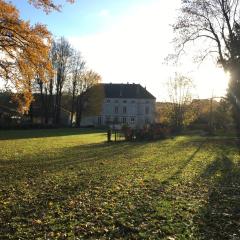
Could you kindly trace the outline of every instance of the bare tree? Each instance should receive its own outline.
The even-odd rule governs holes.
[[[218,60],[225,68],[225,63],[228,58],[232,56],[231,42],[233,42],[234,36],[234,27],[235,23],[239,20],[239,0],[182,0],[182,4],[181,13],[176,24],[174,26],[174,30],[177,35],[175,41],[176,39],[179,55],[184,50],[186,45],[197,40],[203,39],[207,43],[200,47],[204,49],[205,55],[201,57],[203,58],[209,54],[216,54]]]
[[[177,131],[181,131],[184,126],[193,113],[189,110],[191,110],[191,103],[193,94],[192,93],[193,87],[193,83],[191,79],[181,75],[177,74],[175,74],[175,78],[169,80],[168,85],[169,96],[170,100],[170,104],[168,104],[169,108],[169,116],[171,120],[171,124]]]
[[[81,53],[75,50],[74,49],[73,54],[71,60],[71,71],[69,79],[69,89],[71,96],[72,100],[71,101],[71,125],[73,125],[73,120],[74,112],[76,112],[76,100],[78,92],[82,90],[81,88],[81,84],[83,77],[83,70],[84,72],[86,62],[83,59]]]
[[[224,70],[230,73],[231,78],[228,91],[229,99],[232,104],[233,114],[235,120],[237,131],[240,137],[240,105],[239,107],[240,99],[240,59],[240,33],[239,29],[240,19],[240,7],[239,0],[182,0],[182,4],[181,13],[178,18],[177,22],[174,26],[175,33],[176,33],[177,53],[178,58],[183,53],[189,43],[200,41],[201,45],[201,60],[203,60],[210,54],[215,57],[219,65],[223,67]]]
[[[52,56],[53,66],[56,72],[55,85],[55,102],[54,107],[55,105],[54,113],[55,117],[54,115],[55,124],[59,124],[60,123],[61,111],[61,105],[62,93],[64,85],[65,84],[70,70],[70,66],[72,53],[72,49],[69,43],[65,38],[61,37],[61,38],[55,41],[53,41],[52,52]]]
[[[53,78],[50,78],[48,82],[42,82],[38,80],[39,87],[40,89],[41,105],[42,123],[48,125],[49,123],[50,118],[53,118],[54,97],[53,94]]]
[[[31,109],[29,110],[32,110],[32,105],[36,105],[36,100],[38,101],[37,105],[39,105],[41,112],[40,110],[41,118],[41,124],[45,124],[48,125],[50,121],[50,119],[53,119],[54,115],[54,87],[55,84],[54,79],[54,74],[52,75],[45,75],[49,78],[47,79],[49,80],[45,81],[43,79],[38,76],[35,79],[35,81],[33,85],[33,93],[35,93],[37,98],[31,105]],[[55,65],[55,60],[53,56],[54,53],[55,55],[55,50],[52,46],[52,48],[50,52],[49,57],[53,65],[54,63]],[[40,97],[37,97],[39,93]]]
[[[53,119],[53,124],[56,126],[60,124],[61,116],[61,109],[70,110],[71,115],[70,118],[71,125],[73,125],[74,115],[76,112],[76,126],[79,127],[81,121],[83,110],[87,115],[98,111],[101,107],[103,96],[103,91],[98,83],[100,83],[101,79],[100,75],[93,71],[85,69],[85,62],[82,57],[81,53],[71,48],[70,44],[63,37],[53,42],[50,57],[54,70],[54,78],[49,77],[48,82],[44,81],[39,77],[35,79],[34,92],[38,94],[37,99],[38,97],[37,107],[39,108],[41,115],[41,124],[49,124],[49,118]],[[94,86],[98,85],[98,87]]]

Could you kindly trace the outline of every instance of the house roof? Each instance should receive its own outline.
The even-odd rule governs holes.
[[[106,84],[102,84],[104,89],[106,99],[107,98],[125,98],[152,99],[156,99],[154,96],[139,84],[116,84],[110,83],[108,84],[104,83]]]

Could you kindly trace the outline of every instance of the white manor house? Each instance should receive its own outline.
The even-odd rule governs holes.
[[[149,92],[139,84],[116,84],[111,83],[107,84],[101,84],[104,92],[104,97],[102,106],[102,110],[98,116],[94,116],[84,117],[81,122],[81,126],[92,126],[99,127],[103,126],[120,127],[123,125],[127,125],[133,128],[140,128],[147,124],[151,124],[154,123],[155,113],[155,106],[156,98]]]

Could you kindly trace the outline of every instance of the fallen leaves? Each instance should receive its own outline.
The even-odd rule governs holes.
[[[221,157],[222,151],[225,151],[220,143],[210,143],[201,149],[193,158],[189,159],[199,146],[199,142],[191,143],[191,138],[182,137],[169,141],[149,143],[123,143],[108,145],[100,144],[105,138],[93,133],[71,136],[71,143],[68,136],[53,139],[45,138],[34,139],[26,144],[25,139],[20,139],[17,144],[13,141],[0,141],[0,147],[19,149],[26,145],[25,151],[19,151],[16,161],[10,151],[3,150],[4,161],[0,161],[2,165],[0,195],[0,239],[13,239],[19,238],[26,239],[130,239],[197,239],[202,238],[217,239],[216,236],[240,236],[238,231],[240,223],[239,206],[240,175],[237,166],[239,160],[234,148],[228,147],[230,160]]]

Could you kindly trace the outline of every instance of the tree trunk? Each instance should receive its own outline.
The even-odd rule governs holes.
[[[40,88],[40,92],[41,106],[40,116],[41,118],[41,124],[44,124],[44,98],[43,87],[43,83],[41,80],[39,84]]]
[[[71,112],[71,116],[70,123],[71,121],[71,126],[73,126],[73,121],[74,111],[75,101],[76,87],[74,83],[73,86],[72,97]]]
[[[236,134],[240,141],[240,68],[238,64],[236,64],[232,67],[231,72],[231,77],[228,90],[228,98],[232,106],[232,113],[233,119],[235,124]]]
[[[83,101],[82,97],[81,95],[77,97],[76,113],[76,127],[79,128],[81,124],[82,113],[82,109],[83,105],[82,107]]]
[[[57,125],[57,127],[60,123],[60,118],[61,102],[61,94],[62,96],[61,89],[61,85],[62,77],[60,73],[61,70],[58,70],[57,76],[56,91],[55,108],[54,106],[55,111],[54,116],[55,114],[54,121],[55,125]]]

